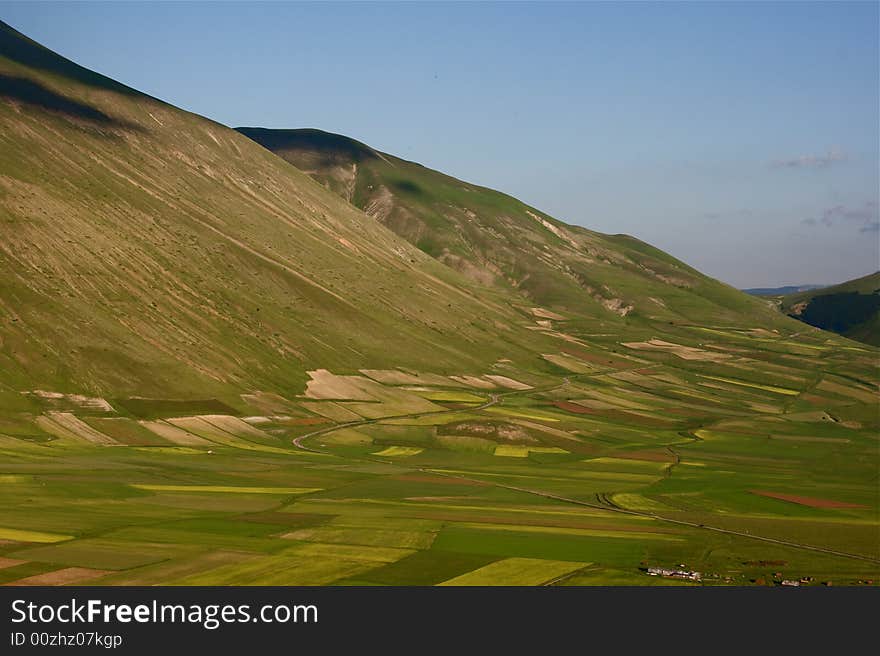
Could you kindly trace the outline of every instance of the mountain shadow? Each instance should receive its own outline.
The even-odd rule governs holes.
[[[139,131],[143,129],[139,125],[112,117],[92,106],[69,98],[50,90],[43,86],[29,79],[10,76],[0,73],[0,98],[19,102],[73,118],[87,121],[100,126],[126,129]]]

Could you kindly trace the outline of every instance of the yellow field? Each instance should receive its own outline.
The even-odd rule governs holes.
[[[72,539],[75,536],[37,531],[0,527],[0,540],[11,540],[21,542],[54,543]]]
[[[133,450],[148,453],[178,454],[185,455],[205,455],[208,453],[203,449],[196,449],[189,447],[184,447],[180,446],[176,447],[165,447],[155,446],[153,447],[133,447]]]
[[[419,454],[424,450],[422,448],[414,447],[394,446],[390,446],[378,452],[373,453],[372,455],[394,457],[407,457]]]
[[[28,475],[12,474],[0,474],[0,483],[24,483],[28,482],[32,480],[32,476]]]
[[[440,583],[441,586],[473,586],[496,585],[504,586],[539,585],[586,567],[588,563],[549,560],[526,558],[507,558]]]
[[[631,493],[619,493],[613,495],[611,499],[613,503],[624,509],[647,512],[658,512],[671,509],[660,503],[639,494]]]
[[[527,458],[529,454],[529,447],[522,445],[498,445],[494,451],[494,455],[499,456]]]

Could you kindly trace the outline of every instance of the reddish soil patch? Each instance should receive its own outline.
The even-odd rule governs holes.
[[[758,495],[798,504],[816,508],[867,508],[863,505],[816,498],[797,495],[779,493],[757,490],[750,490],[751,493]]]
[[[613,456],[617,458],[639,460],[655,462],[674,462],[674,455],[664,451],[642,450],[637,451],[619,452],[613,453]]]
[[[815,405],[826,406],[836,402],[825,397],[820,396],[813,394],[807,393],[803,393],[800,398],[809,402]],[[840,403],[838,400],[836,403]]]
[[[329,419],[321,417],[309,417],[307,418],[299,418],[286,420],[284,423],[291,425],[313,425],[329,423]]]
[[[13,586],[56,586],[76,583],[99,577],[110,573],[109,571],[86,568],[74,567],[70,567],[19,579],[7,585]]]
[[[692,408],[682,407],[671,407],[669,408],[664,408],[662,412],[673,415],[688,417],[700,417],[705,416],[706,412],[697,410]]]

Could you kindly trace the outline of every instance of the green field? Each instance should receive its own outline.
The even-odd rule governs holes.
[[[417,414],[415,425],[388,424],[384,412],[352,429],[343,422],[301,442],[319,454],[292,446],[293,428],[275,434],[276,446],[255,452],[246,440],[213,441],[205,448],[119,444],[113,447],[78,439],[33,440],[26,425],[1,444],[0,499],[6,508],[0,556],[15,564],[0,570],[4,580],[65,580],[69,568],[85,568],[87,584],[261,584],[626,585],[686,584],[646,575],[647,567],[685,567],[702,573],[698,585],[769,584],[787,577],[843,585],[878,579],[877,420],[863,399],[869,388],[844,374],[849,356],[830,348],[822,357],[837,373],[813,375],[786,362],[756,357],[767,352],[759,342],[754,351],[719,367],[667,361],[658,353],[648,375],[631,379],[632,391],[601,373],[563,379],[546,376],[535,389],[503,392],[492,406],[463,416],[455,409]],[[742,361],[768,364],[766,382],[781,374],[810,381],[778,413],[743,412],[743,393],[769,404],[779,395],[772,384],[733,385],[707,395],[713,406],[686,401],[679,383],[702,378],[732,381]],[[636,429],[612,410],[620,393],[619,409],[631,411],[634,400],[674,421],[673,430]],[[568,413],[560,399],[584,398],[585,392],[604,400],[593,414]],[[178,420],[177,427],[211,437],[201,422]],[[809,396],[823,388],[830,402],[817,405]],[[560,421],[541,422],[547,406]],[[120,428],[107,417],[92,426]]]

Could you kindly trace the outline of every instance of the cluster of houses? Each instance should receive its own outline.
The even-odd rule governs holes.
[[[650,567],[646,570],[648,574],[654,576],[659,576],[696,581],[700,581],[702,578],[702,573],[697,571],[683,570],[685,569],[677,570],[654,567]]]
[[[775,573],[774,576],[777,579],[777,584],[782,586],[789,587],[798,587],[802,585],[808,585],[814,581],[813,577],[809,576],[803,577],[799,579],[782,579],[780,582],[778,579],[783,575],[780,573]]]
[[[672,569],[657,567],[642,567],[641,569],[649,575],[693,581],[702,581],[704,576],[701,572],[689,570],[682,564],[679,569]],[[772,583],[778,586],[791,587],[799,587],[813,584],[816,580],[811,576],[805,576],[798,579],[784,579],[782,572],[773,572]],[[875,580],[858,580],[857,585],[873,585]],[[760,585],[767,585],[762,577],[751,581]],[[705,578],[712,579],[721,578],[715,574],[707,574]],[[723,581],[731,584],[734,580],[729,576],[725,576]],[[832,586],[832,580],[820,582],[826,586]]]

